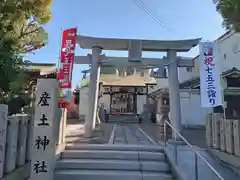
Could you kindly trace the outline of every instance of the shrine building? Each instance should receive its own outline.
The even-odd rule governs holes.
[[[141,114],[143,110],[143,105],[146,104],[148,98],[147,95],[149,91],[155,87],[156,83],[155,79],[150,77],[150,70],[146,69],[131,67],[119,69],[112,67],[102,67],[100,75],[99,92],[99,104],[103,104],[105,108],[109,114],[134,115]],[[88,95],[87,97],[88,90],[88,86],[82,84],[82,86],[80,89],[80,107],[79,112],[82,117],[86,115],[88,104],[86,104],[88,101]]]

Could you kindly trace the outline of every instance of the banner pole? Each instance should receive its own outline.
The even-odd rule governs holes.
[[[67,98],[69,98],[68,101],[68,105],[71,103],[72,91],[71,91],[73,88],[72,84],[73,85],[72,83],[73,69],[75,61],[75,56],[76,44],[75,42],[74,54],[73,63],[72,61],[70,69],[71,71],[70,75],[71,77],[70,78],[71,88],[67,88],[67,92],[66,92],[68,97],[69,96],[71,96]],[[75,27],[76,29],[76,39],[77,37],[77,26]]]
[[[57,64],[57,68],[59,71],[60,67],[61,58],[62,46],[62,39],[63,29],[61,28],[60,38],[60,42],[59,55]]]

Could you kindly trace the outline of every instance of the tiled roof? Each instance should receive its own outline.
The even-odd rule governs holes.
[[[50,64],[44,63],[31,63],[29,64],[23,65],[23,69],[29,72],[41,72],[42,74],[46,74],[53,73],[57,72],[56,64],[48,63]]]
[[[200,77],[195,77],[197,78],[193,78],[183,82],[179,84],[179,88],[181,89],[185,89],[190,88],[196,86],[198,86],[200,83]],[[225,77],[233,74],[234,73],[240,73],[240,70],[234,67],[231,69],[229,69],[223,72],[221,76],[221,77]]]
[[[179,89],[187,89],[195,87],[200,85],[200,77],[197,77],[190,79],[179,84]],[[221,77],[225,77],[231,75],[235,73],[240,73],[240,70],[234,67],[231,69],[227,70],[222,73]],[[154,95],[161,92],[161,91],[167,89],[165,88],[160,88],[150,93],[152,95]]]
[[[184,89],[189,88],[193,86],[198,85],[200,82],[200,78],[199,77],[195,77],[193,78],[192,78],[179,84],[179,89]]]
[[[155,78],[147,77],[130,76],[120,77],[115,75],[105,74],[101,74],[100,78],[100,82],[104,85],[115,86],[145,86],[147,84],[156,84]]]

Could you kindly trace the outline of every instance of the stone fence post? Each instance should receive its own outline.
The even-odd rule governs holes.
[[[8,106],[6,105],[0,104],[0,180],[3,176],[4,172],[5,156],[6,142],[7,125],[8,110]]]
[[[8,121],[7,138],[7,142],[6,155],[5,157],[7,161],[5,163],[5,171],[7,174],[11,172],[16,168],[17,152],[17,143],[18,139],[19,123],[19,117],[14,115],[8,117]]]

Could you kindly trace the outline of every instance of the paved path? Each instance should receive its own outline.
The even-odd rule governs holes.
[[[93,137],[91,138],[84,138],[84,122],[79,122],[78,120],[70,119],[69,121],[68,119],[66,134],[66,139],[67,143],[89,144],[107,144],[112,134],[113,133],[114,133],[113,144],[142,144],[140,145],[147,144],[149,145],[153,143],[148,139],[148,137],[141,130],[139,124],[135,123],[117,123],[116,126],[115,131],[113,127],[116,124],[112,123],[101,123],[96,129],[93,133]]]
[[[139,126],[135,124],[117,124],[116,127],[115,131],[114,136],[113,144],[148,144],[152,144],[147,137],[143,134],[139,128]]]
[[[91,138],[84,138],[84,122],[74,119],[68,119],[67,123],[66,132],[66,142],[69,143],[88,144],[103,144],[108,143],[113,127],[113,124],[109,124],[103,123],[100,125],[96,126],[96,128],[93,132],[93,137]]]

